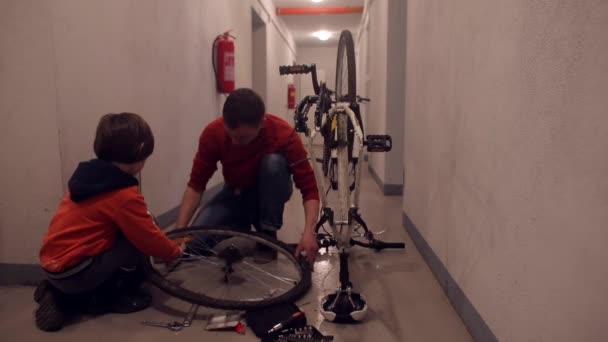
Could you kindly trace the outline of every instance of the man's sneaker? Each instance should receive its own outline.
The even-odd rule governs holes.
[[[258,242],[256,250],[254,254],[254,263],[261,264],[266,264],[271,262],[277,260],[278,256],[278,252],[275,248],[259,243]]]
[[[59,296],[58,291],[47,281],[43,281],[36,290],[34,294],[34,299],[39,305],[35,313],[35,318],[36,326],[41,330],[51,332],[60,330],[64,325],[66,320],[65,315],[61,309],[58,298]]]
[[[256,243],[256,251],[254,257],[254,263],[261,264],[265,264],[277,260],[278,256],[278,250],[272,247],[261,243]],[[269,237],[276,240],[277,238],[277,231],[273,230],[267,230],[261,229],[260,233]]]

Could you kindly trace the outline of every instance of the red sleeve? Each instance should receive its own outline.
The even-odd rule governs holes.
[[[290,169],[292,172],[295,185],[300,191],[302,194],[303,201],[312,200],[314,199],[319,200],[319,195],[316,181],[313,169],[308,159],[308,154],[299,135],[292,129],[291,133],[289,136],[287,144],[285,149],[285,153]]]
[[[146,255],[156,257],[168,261],[174,260],[180,253],[180,249],[178,245],[172,241],[163,233],[159,227],[155,225],[151,216],[148,211],[146,204],[142,195],[136,190],[133,196],[131,191],[120,207],[116,208],[114,220],[128,240],[140,251]]]
[[[217,136],[216,122],[213,122],[206,127],[201,134],[199,141],[198,148],[194,158],[188,186],[199,192],[203,192],[206,188],[208,181],[217,169],[217,163],[219,160],[219,147],[220,141],[216,138]]]

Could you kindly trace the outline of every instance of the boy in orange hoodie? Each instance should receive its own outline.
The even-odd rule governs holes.
[[[39,306],[35,314],[36,325],[43,331],[56,331],[63,327],[67,314],[75,310],[96,313],[116,312],[127,313],[144,309],[151,304],[151,297],[139,291],[139,286],[143,279],[140,263],[143,257],[152,256],[169,262],[181,256],[181,248],[168,238],[153,221],[142,195],[139,191],[136,175],[143,169],[146,159],[152,154],[154,147],[154,137],[148,124],[136,113],[105,114],[99,122],[94,143],[94,149],[97,159],[79,163],[68,184],[69,189],[51,221],[39,254],[41,265],[48,277],[37,287],[34,297]]]

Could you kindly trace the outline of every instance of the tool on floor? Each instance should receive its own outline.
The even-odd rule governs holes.
[[[244,332],[244,327],[242,321],[242,312],[226,312],[228,313],[213,314],[209,319],[205,328],[205,330],[235,330],[240,333]]]
[[[269,330],[267,334],[272,334],[281,330],[299,317],[304,315],[303,311],[298,311],[294,313],[289,317],[275,325]]]
[[[309,325],[299,328],[292,328],[284,330],[277,334],[263,338],[261,342],[330,342],[334,340],[334,336],[325,336],[314,327]]]
[[[183,329],[183,325],[180,323],[176,321],[168,323],[161,323],[157,322],[143,321],[142,324],[146,326],[157,327],[165,328],[168,329],[172,331],[179,331]]]
[[[307,320],[305,315],[296,304],[289,302],[285,302],[258,309],[248,310],[246,313],[246,321],[249,328],[254,332],[256,336],[262,338],[266,337],[270,334],[289,328],[298,328],[306,326]]]
[[[199,305],[197,304],[192,304],[192,305],[187,315],[182,323],[182,324],[184,327],[188,327],[191,325],[194,318],[199,308]]]
[[[165,323],[146,321],[146,320],[142,322],[143,325],[155,327],[160,327],[168,329],[172,331],[179,331],[186,327],[191,326],[193,320],[198,310],[199,306],[198,304],[192,304],[187,314],[182,322],[175,321],[167,323]]]

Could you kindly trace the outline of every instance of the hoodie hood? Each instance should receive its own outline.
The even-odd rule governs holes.
[[[74,172],[68,183],[68,187],[70,192],[71,200],[75,202],[80,202],[100,194],[129,187],[138,185],[139,183],[135,177],[123,171],[116,166],[109,162],[98,159],[92,159],[92,160],[80,163]]]

